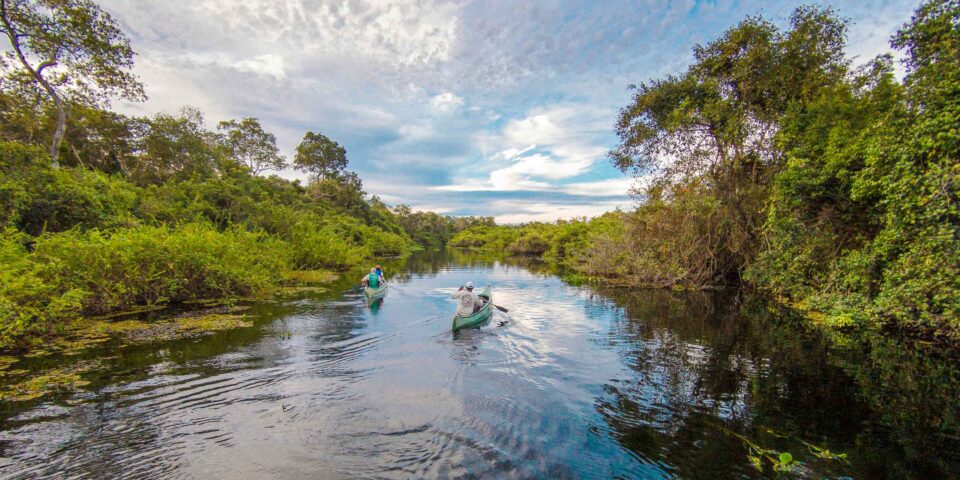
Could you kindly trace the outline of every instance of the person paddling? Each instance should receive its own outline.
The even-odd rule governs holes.
[[[459,304],[457,314],[461,316],[467,316],[471,315],[482,307],[484,302],[480,297],[473,293],[474,287],[473,283],[468,281],[455,292],[451,294],[451,298],[455,298],[459,300]]]
[[[371,288],[379,288],[384,282],[381,275],[378,274],[376,268],[371,268],[370,273],[361,278],[360,284],[365,287],[369,286]]]
[[[376,272],[379,276],[382,282],[382,283],[386,283],[385,276],[384,276],[382,268],[380,264],[377,264],[375,268]]]

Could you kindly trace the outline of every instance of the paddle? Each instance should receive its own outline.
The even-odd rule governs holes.
[[[352,288],[343,292],[344,293],[354,293],[359,292],[363,290],[363,286],[359,285],[357,286],[355,286]]]

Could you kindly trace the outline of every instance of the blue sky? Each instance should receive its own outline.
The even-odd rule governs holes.
[[[604,154],[617,143],[612,129],[618,110],[631,100],[627,86],[684,70],[691,60],[691,47],[710,40],[746,16],[760,14],[782,25],[798,2],[728,1],[447,1],[415,0],[390,2],[285,0],[103,0],[100,4],[120,22],[138,53],[136,71],[146,84],[150,100],[141,104],[116,104],[115,109],[132,114],[172,113],[187,105],[202,109],[210,126],[223,119],[254,116],[276,135],[281,148],[289,157],[306,130],[319,131],[345,145],[351,168],[359,173],[367,190],[388,202],[455,215],[493,215],[500,223],[588,216],[633,204],[628,192],[634,180],[611,167]],[[919,2],[894,0],[829,3],[852,22],[848,52],[863,61],[888,51],[888,38],[910,15]],[[276,173],[287,178],[303,177],[293,170]]]

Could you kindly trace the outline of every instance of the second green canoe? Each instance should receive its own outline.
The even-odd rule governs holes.
[[[471,315],[465,316],[455,315],[453,319],[452,330],[455,331],[461,329],[480,325],[490,319],[492,315],[492,300],[491,287],[488,285],[478,296],[486,301],[481,309]]]

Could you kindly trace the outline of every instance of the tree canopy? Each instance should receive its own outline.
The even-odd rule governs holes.
[[[227,149],[233,158],[250,169],[253,174],[261,174],[265,169],[280,170],[286,166],[286,160],[280,153],[276,143],[276,137],[271,133],[264,131],[258,119],[249,117],[239,121],[235,120],[223,121],[218,124],[218,129],[221,133],[221,142]]]
[[[50,156],[54,165],[58,161],[61,143],[65,134],[68,103],[92,105],[106,105],[111,98],[121,97],[131,100],[145,99],[142,83],[131,73],[134,53],[127,38],[110,15],[90,0],[0,0],[0,31],[12,46],[1,66],[4,71],[3,88],[14,88],[7,84],[24,84],[35,90],[43,91],[54,103],[57,113],[55,130],[50,145]]]
[[[294,164],[296,168],[313,174],[320,178],[334,176],[344,170],[348,163],[345,149],[336,142],[322,134],[308,131],[296,149]]]

